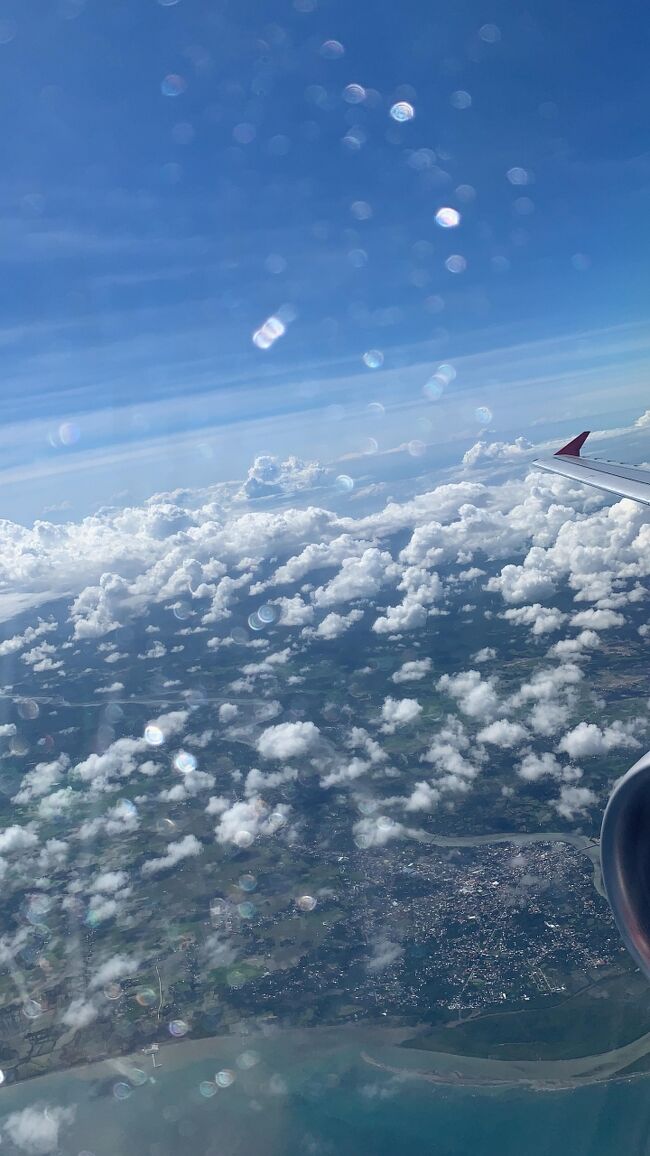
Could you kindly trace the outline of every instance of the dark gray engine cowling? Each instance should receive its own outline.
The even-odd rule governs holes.
[[[604,814],[601,832],[600,854],[604,887],[620,934],[630,953],[650,979],[650,752],[648,752],[616,783]]]

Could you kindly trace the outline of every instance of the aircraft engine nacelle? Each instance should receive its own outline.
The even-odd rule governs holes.
[[[604,887],[621,936],[631,954],[646,975],[650,978],[650,752],[647,752],[615,785],[604,814],[601,832],[600,854]]]

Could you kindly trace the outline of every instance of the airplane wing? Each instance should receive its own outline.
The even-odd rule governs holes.
[[[535,460],[532,464],[537,467],[569,478],[622,497],[626,497],[646,505],[650,505],[650,471],[631,466],[582,458],[579,453],[588,436],[590,431],[584,431],[549,458]]]

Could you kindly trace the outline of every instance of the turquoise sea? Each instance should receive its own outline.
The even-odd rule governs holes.
[[[368,1046],[367,1038],[326,1039],[318,1031],[180,1043],[161,1050],[161,1067],[153,1071],[150,1058],[110,1061],[2,1088],[2,1153],[52,1151],[62,1156],[185,1156],[391,1156],[411,1153],[450,1156],[631,1156],[650,1153],[650,1081],[643,1079],[550,1092],[513,1088],[495,1090],[444,1086],[411,1077],[402,1078],[368,1065],[360,1054]],[[29,1108],[37,1137],[45,1112],[45,1146],[17,1146],[12,1136],[25,1137],[30,1131],[16,1132],[16,1114]],[[51,1124],[58,1108],[74,1109],[63,1120],[53,1141]]]

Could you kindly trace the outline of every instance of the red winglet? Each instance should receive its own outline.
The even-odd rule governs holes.
[[[579,457],[581,448],[589,435],[590,431],[584,431],[562,448],[556,452],[554,456],[572,456]]]

